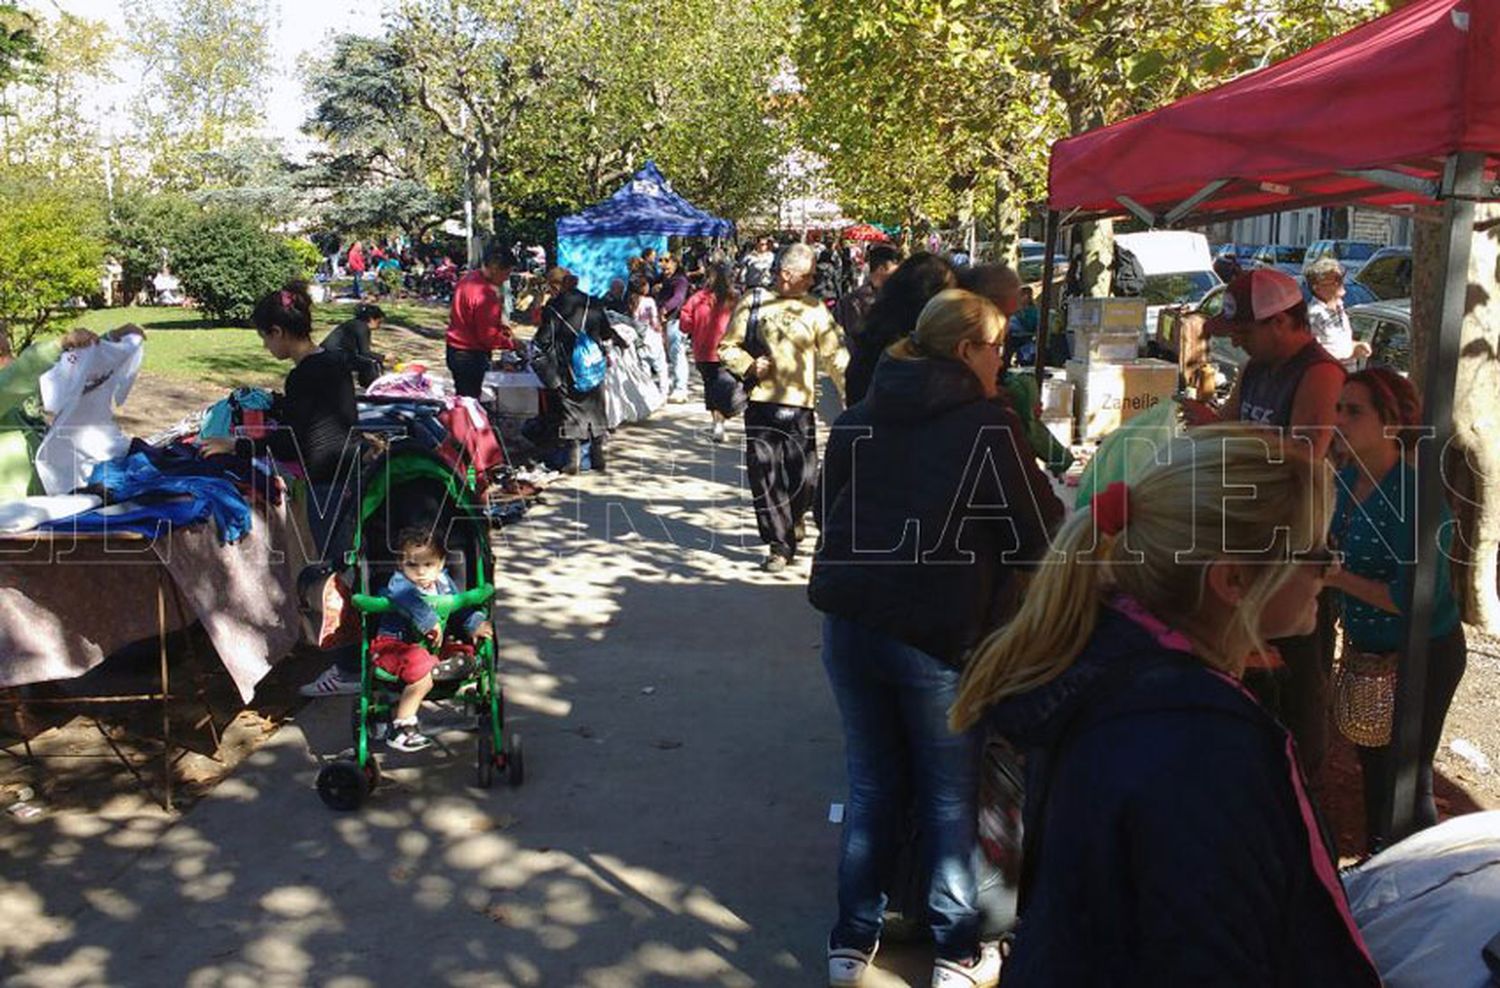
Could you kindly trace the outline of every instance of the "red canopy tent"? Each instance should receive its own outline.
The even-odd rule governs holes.
[[[1335,202],[1410,211],[1421,219],[1442,223],[1447,231],[1441,321],[1428,354],[1424,416],[1438,442],[1423,444],[1418,503],[1418,559],[1409,608],[1411,628],[1399,675],[1394,742],[1400,767],[1388,815],[1398,836],[1411,831],[1427,645],[1438,556],[1436,534],[1445,492],[1437,456],[1453,436],[1452,415],[1476,201],[1500,200],[1500,0],[1421,0],[1275,65],[1142,115],[1055,143],[1051,157],[1044,299],[1038,336],[1039,369],[1049,326],[1052,265],[1060,225],[1129,214],[1153,227],[1198,224]]]

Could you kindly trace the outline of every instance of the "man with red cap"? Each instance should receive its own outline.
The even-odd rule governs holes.
[[[1310,330],[1307,305],[1294,278],[1274,269],[1258,268],[1238,274],[1224,291],[1222,313],[1206,322],[1205,331],[1212,335],[1228,335],[1233,343],[1249,355],[1228,402],[1217,416],[1224,420],[1250,422],[1293,431],[1318,459],[1326,455],[1332,436],[1336,405],[1346,376],[1343,366],[1320,346]],[[1310,635],[1272,641],[1284,668],[1251,671],[1245,681],[1292,732],[1311,788],[1316,792],[1328,740],[1328,683],[1333,647],[1332,615],[1326,600],[1319,607],[1319,628]],[[1194,417],[1200,423],[1214,416],[1212,411],[1200,405]]]

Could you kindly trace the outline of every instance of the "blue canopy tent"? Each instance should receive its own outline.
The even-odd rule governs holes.
[[[650,161],[608,199],[589,207],[578,214],[557,220],[558,262],[578,276],[580,289],[589,294],[603,294],[612,278],[626,276],[628,258],[650,247],[664,253],[669,236],[721,237],[733,235],[733,223],[698,208],[676,193],[655,165]]]

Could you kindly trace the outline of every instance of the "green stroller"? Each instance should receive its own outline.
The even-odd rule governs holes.
[[[363,488],[351,551],[357,571],[359,592],[352,595],[352,604],[360,614],[361,688],[351,710],[352,756],[330,761],[318,772],[316,788],[325,805],[337,811],[356,811],[380,782],[380,768],[370,743],[385,738],[394,704],[403,687],[401,680],[372,663],[370,645],[379,616],[391,608],[391,601],[372,592],[396,569],[390,535],[415,523],[436,525],[448,533],[449,563],[461,556],[461,565],[453,567],[456,582],[469,588],[450,595],[432,595],[426,599],[444,622],[459,609],[488,606],[494,595],[488,524],[470,478],[462,478],[433,453],[412,444],[397,444],[368,470],[372,478]],[[497,771],[504,772],[510,785],[519,787],[525,778],[521,736],[505,731],[505,707],[493,638],[480,641],[472,655],[445,658],[434,672],[435,685],[428,700],[457,700],[474,716],[476,729],[475,780],[480,788],[491,788]]]

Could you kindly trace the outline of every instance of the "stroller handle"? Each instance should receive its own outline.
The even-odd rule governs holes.
[[[494,596],[494,587],[490,584],[482,584],[469,590],[455,594],[423,595],[427,603],[445,622],[453,612],[487,603]],[[378,595],[351,594],[351,602],[356,609],[365,614],[383,614],[393,610],[394,604],[389,598]]]

